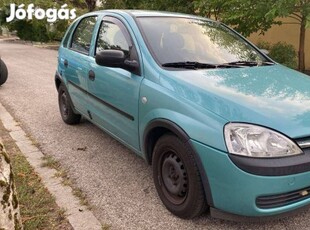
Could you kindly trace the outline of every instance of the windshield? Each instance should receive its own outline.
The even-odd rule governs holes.
[[[191,64],[202,63],[217,66],[226,64],[232,66],[254,66],[263,65],[264,63],[273,64],[250,45],[237,34],[225,26],[218,22],[200,20],[196,19],[188,18],[160,17],[141,17],[137,19],[146,42],[154,57],[160,65],[167,67],[180,67],[180,63]]]

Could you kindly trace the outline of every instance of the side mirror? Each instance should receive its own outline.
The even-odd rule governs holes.
[[[104,50],[97,53],[97,54],[95,58],[96,59],[96,63],[101,66],[112,67],[121,68],[124,66],[125,58],[126,60],[124,52],[120,50]]]
[[[121,68],[125,70],[129,71],[137,75],[140,75],[140,71],[139,64],[138,62],[134,60],[130,60],[126,59],[126,57],[123,51],[119,50],[104,50],[97,53],[95,58],[98,65],[103,66],[115,68]]]

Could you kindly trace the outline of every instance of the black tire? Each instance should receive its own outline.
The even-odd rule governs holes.
[[[4,84],[7,80],[8,76],[8,70],[6,65],[3,61],[3,60],[0,59],[0,85]]]
[[[80,122],[81,116],[80,114],[75,114],[70,102],[69,95],[68,95],[64,85],[62,84],[61,84],[58,89],[58,99],[59,107],[61,115],[62,118],[65,123],[70,125],[77,124]]]
[[[207,204],[198,168],[194,159],[194,154],[189,144],[183,142],[176,136],[172,134],[166,134],[160,138],[156,144],[153,153],[152,162],[154,183],[159,196],[163,203],[170,212],[179,217],[185,219],[190,219],[200,215],[207,209]]]

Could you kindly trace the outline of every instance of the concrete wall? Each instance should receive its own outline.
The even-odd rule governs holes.
[[[298,53],[299,41],[299,25],[295,24],[283,24],[281,25],[275,25],[270,29],[263,35],[260,35],[256,33],[251,35],[249,38],[250,42],[251,41],[255,44],[260,41],[264,41],[268,42],[272,44],[279,42],[285,42],[291,44],[295,47],[295,48]],[[310,70],[310,29],[309,27],[306,31],[305,53],[306,69]],[[296,23],[295,19],[287,18],[282,20],[284,22],[289,22]]]

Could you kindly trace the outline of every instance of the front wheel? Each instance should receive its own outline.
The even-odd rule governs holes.
[[[172,134],[166,134],[159,139],[155,146],[153,153],[153,162],[152,160],[154,182],[159,196],[163,203],[169,211],[179,217],[186,219],[190,219],[200,215],[200,214],[206,210],[207,205],[199,171],[194,158],[193,152],[188,143],[182,142],[179,138]]]
[[[75,114],[70,102],[69,96],[66,91],[64,85],[61,84],[59,87],[58,92],[58,99],[59,107],[62,119],[67,124],[74,125],[72,124],[77,124],[80,122],[81,116],[80,114]]]
[[[6,65],[0,58],[0,85],[4,84],[6,81],[8,77],[8,70]]]

